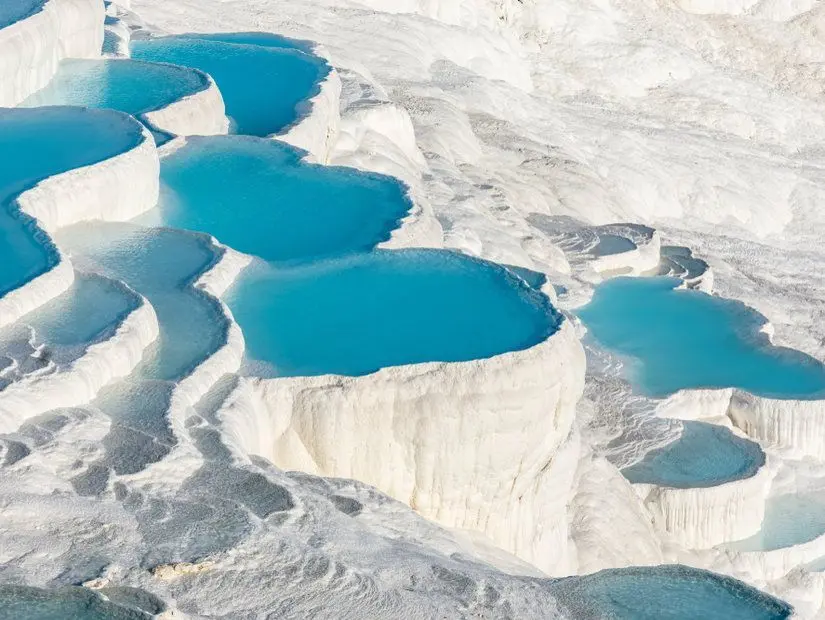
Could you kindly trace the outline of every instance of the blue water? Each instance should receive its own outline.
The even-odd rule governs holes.
[[[387,238],[411,206],[403,186],[391,177],[363,173],[350,169],[300,163],[298,152],[284,144],[266,138],[225,137],[191,138],[185,147],[162,160],[162,181],[166,190],[161,205],[161,219],[168,226],[206,232],[235,249],[273,261],[303,259],[368,250]]]
[[[682,434],[677,440],[661,448],[648,453],[642,461],[621,471],[630,482],[654,484],[667,487],[682,488],[708,487],[753,476],[765,462],[765,456],[759,445],[754,442],[738,437],[726,428],[701,422],[684,422]]]
[[[599,241],[591,251],[594,255],[601,256],[617,254],[627,252],[636,249],[636,244],[628,238],[617,235],[609,234],[599,234]]]
[[[25,321],[34,328],[40,341],[53,345],[69,346],[84,345],[100,339],[114,330],[130,312],[137,308],[137,297],[109,279],[94,275],[76,274],[74,283],[70,289],[52,300],[28,316]]]
[[[125,607],[108,601],[92,590],[80,587],[67,587],[49,590],[25,586],[5,585],[0,587],[0,618],[11,620],[148,620],[154,616],[132,607]]]
[[[171,63],[199,69],[211,75],[217,84],[223,96],[227,114],[234,122],[234,131],[241,134],[265,136],[279,132],[298,119],[303,102],[319,92],[319,82],[327,75],[329,68],[321,59],[302,51],[274,44],[275,38],[246,33],[235,35],[185,35],[132,41],[131,46],[132,56],[137,59]]]
[[[750,538],[728,544],[730,548],[742,551],[770,551],[808,542],[825,533],[825,495],[790,494],[770,497],[766,504],[765,517],[759,532]]]
[[[825,396],[825,368],[816,360],[790,350],[771,346],[755,336],[759,325],[756,315],[741,304],[695,291],[673,290],[679,281],[673,278],[615,278],[597,287],[593,300],[577,312],[597,342],[633,360],[628,370],[629,378],[643,392],[652,396],[664,396],[685,388],[712,388],[737,387],[761,396],[780,398],[815,398]]]
[[[565,612],[576,618],[607,618],[615,620],[780,620],[790,617],[793,609],[785,603],[732,578],[680,565],[649,566],[606,570],[591,575],[561,579],[553,584],[553,591]]]
[[[95,223],[77,225],[58,233],[59,244],[68,250],[78,264],[89,265],[108,277],[121,280],[148,299],[156,312],[160,326],[160,338],[153,354],[143,366],[141,374],[144,378],[170,381],[180,379],[223,344],[225,337],[226,323],[217,301],[190,286],[214,261],[214,256],[207,240],[201,236],[170,229],[149,229],[131,224]]]
[[[387,366],[433,361],[460,361],[486,357],[534,345],[556,331],[562,319],[545,297],[501,267],[447,251],[425,250],[381,251],[287,269],[261,266],[243,277],[230,293],[227,302],[244,333],[251,358],[270,363],[279,376],[327,374],[362,375]]]
[[[0,223],[0,294],[13,290],[46,271],[55,263],[57,257],[53,247],[31,219],[19,212],[13,200],[18,194],[46,177],[107,159],[132,148],[142,140],[140,126],[128,117],[110,112],[92,111],[75,108],[52,108],[48,110],[32,110],[16,109],[0,110]]]
[[[91,60],[70,59],[61,62],[57,73],[47,86],[28,98],[22,105],[28,107],[51,105],[68,105],[115,109],[133,115],[137,115],[162,108],[182,98],[205,89],[208,85],[208,79],[203,73],[184,67],[125,59]]]
[[[0,28],[8,26],[16,22],[28,17],[41,10],[46,0],[4,0],[0,5]]]

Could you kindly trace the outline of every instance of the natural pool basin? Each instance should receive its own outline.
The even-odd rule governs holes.
[[[552,588],[563,609],[575,618],[609,618],[613,620],[695,620],[699,619],[750,620],[780,620],[791,616],[792,608],[783,602],[732,578],[680,565],[665,565],[606,570],[582,577],[571,577],[557,581]]]
[[[652,451],[646,455],[642,461],[622,470],[623,475],[632,483],[643,483],[675,488],[686,488],[709,487],[753,476],[765,462],[765,454],[757,443],[735,436],[728,428],[700,422],[684,422],[682,433],[679,438],[663,447]]]
[[[798,352],[771,346],[764,335],[757,333],[762,321],[742,304],[694,291],[675,289],[679,282],[677,278],[657,277],[653,278],[618,278],[605,282],[598,287],[590,304],[581,308],[578,314],[596,341],[605,347],[628,358],[627,376],[641,392],[656,397],[669,395],[681,389],[736,387],[760,396],[776,398],[811,399],[825,396],[825,369],[821,363]]]
[[[137,146],[143,138],[139,125],[128,117],[111,112],[62,107],[35,110],[15,109],[0,110],[0,197],[0,294],[7,293],[50,269],[57,261],[56,251],[38,228],[33,220],[19,211],[14,200],[17,195],[47,177],[112,158]]]
[[[83,587],[67,587],[50,590],[24,586],[0,586],[0,614],[5,618],[20,620],[148,620],[156,615],[131,606],[122,606],[104,598],[94,591]],[[140,602],[146,607],[155,604],[151,611],[162,610],[155,597],[145,593]]]
[[[765,516],[760,531],[752,537],[731,543],[726,546],[739,551],[771,551],[809,542],[825,533],[825,495],[788,493],[769,498],[766,504]]]
[[[100,59],[94,60],[68,59],[61,62],[58,71],[46,87],[30,96],[21,106],[28,107],[55,105],[65,105],[115,109],[135,116],[163,108],[178,100],[206,89],[209,85],[208,77],[201,72],[185,67],[126,59]]]
[[[368,250],[387,239],[411,206],[403,186],[391,177],[359,172],[353,169],[314,165],[300,162],[300,152],[275,140],[235,136],[189,138],[186,146],[162,160],[161,176],[164,190],[159,217],[164,225],[209,233],[234,249],[272,261],[301,260]]]
[[[250,358],[268,363],[275,376],[337,374],[358,376],[389,366],[434,361],[462,361],[486,357],[535,345],[556,331],[562,319],[544,296],[502,267],[448,251],[428,250],[380,251],[284,269],[261,264],[246,275],[230,292],[227,302],[244,333]]]
[[[136,308],[139,299],[135,294],[119,284],[107,278],[92,274],[76,274],[72,287],[26,317],[26,322],[34,328],[39,340],[51,346],[74,347],[91,343],[112,332],[125,317]]]
[[[286,39],[251,33],[231,35],[180,35],[158,38],[133,40],[131,44],[131,56],[136,59],[169,63],[200,69],[213,77],[223,95],[227,114],[234,121],[234,133],[262,136],[278,133],[298,119],[300,105],[319,91],[318,83],[327,75],[329,68],[324,61],[299,49],[286,47]]]

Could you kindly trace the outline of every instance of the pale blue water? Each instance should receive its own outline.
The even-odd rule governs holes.
[[[273,261],[286,261],[368,250],[387,238],[411,206],[403,186],[391,177],[363,173],[350,169],[301,163],[295,149],[276,141],[256,138],[225,137],[191,138],[186,146],[162,161],[162,179],[166,192],[161,204],[161,217],[165,225],[208,233],[234,249]]]
[[[4,0],[0,5],[0,28],[5,27],[32,15],[41,10],[46,0]]]
[[[279,132],[299,118],[301,104],[319,91],[318,83],[328,74],[329,68],[321,59],[299,50],[273,44],[273,39],[247,33],[235,35],[184,35],[131,41],[132,56],[137,59],[178,64],[199,69],[211,75],[217,84],[223,96],[227,115],[233,119],[235,133],[259,136],[265,136]]]
[[[30,218],[19,212],[13,200],[17,195],[46,177],[107,159],[132,148],[142,140],[139,125],[128,117],[111,112],[92,111],[75,108],[51,108],[47,110],[0,109],[0,222],[0,294],[13,290],[46,271],[55,264],[57,257],[54,248]]]
[[[79,587],[67,587],[50,590],[25,586],[5,585],[0,587],[0,619],[5,620],[148,620],[154,616],[135,608],[118,605],[105,599],[90,589]]]
[[[67,105],[114,109],[133,115],[137,115],[163,108],[171,103],[205,89],[208,85],[208,78],[202,73],[186,67],[124,59],[89,60],[72,59],[61,62],[57,73],[47,86],[28,98],[22,105],[28,107],[51,105]]]
[[[561,579],[553,584],[553,590],[563,609],[576,618],[597,618],[615,620],[780,620],[790,617],[792,610],[790,606],[737,580],[710,572],[679,565],[650,566],[605,570],[591,575]]]
[[[244,333],[250,358],[270,363],[278,376],[327,374],[363,375],[383,367],[431,361],[463,361],[531,347],[557,330],[562,319],[546,298],[500,266],[446,251],[426,250],[380,251],[286,269],[263,265],[245,275],[229,294],[227,302]]]
[[[201,236],[170,229],[149,229],[131,224],[95,223],[74,226],[58,234],[59,243],[68,250],[79,264],[89,264],[108,277],[123,281],[150,301],[157,315],[161,333],[157,349],[140,374],[149,379],[178,380],[222,345],[227,327],[218,302],[189,285],[216,260],[207,240]]]
[[[34,328],[41,341],[53,345],[70,346],[83,345],[98,340],[112,332],[132,310],[137,307],[138,300],[136,296],[111,280],[95,275],[76,274],[75,281],[71,288],[26,317],[26,322]]]
[[[760,531],[750,538],[728,544],[730,548],[742,551],[770,551],[808,542],[825,533],[825,495],[785,494],[769,498],[766,504],[765,517]]]
[[[756,334],[759,324],[757,315],[741,304],[695,291],[673,290],[679,281],[673,278],[616,278],[597,287],[592,302],[577,312],[594,339],[605,347],[631,359],[633,363],[628,369],[629,377],[640,391],[652,396],[664,396],[684,388],[712,388],[737,387],[761,396],[780,398],[817,398],[825,395],[825,368],[814,359],[790,350],[772,346]]]
[[[600,256],[616,254],[622,253],[636,249],[636,244],[630,239],[618,235],[608,234],[599,234],[599,241],[591,251],[595,255]]]
[[[642,461],[621,471],[630,482],[654,484],[667,487],[682,488],[708,487],[753,476],[765,462],[765,456],[759,445],[754,442],[738,437],[724,427],[700,422],[684,422],[681,436],[675,441],[661,448],[648,453]]]

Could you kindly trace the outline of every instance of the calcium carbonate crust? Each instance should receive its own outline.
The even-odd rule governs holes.
[[[501,547],[542,567],[554,552],[540,534],[550,523],[528,522],[525,515],[542,513],[542,506],[531,500],[543,494],[538,481],[571,432],[576,404],[583,390],[584,354],[571,322],[564,320],[556,333],[529,349],[468,362],[419,364],[386,368],[362,377],[327,376],[243,380],[220,414],[227,442],[241,455],[261,455],[280,467],[361,480],[410,505],[421,514],[447,526],[481,531]]]
[[[95,58],[100,56],[103,42],[104,12],[103,3],[97,0],[45,0],[41,10],[0,30],[0,107],[13,107],[47,84],[56,73],[59,62],[65,58]]]
[[[159,194],[159,162],[153,138],[144,127],[126,115],[110,111],[88,110],[82,113],[110,115],[125,121],[125,127],[139,135],[136,145],[130,150],[103,161],[46,178],[17,197],[16,202],[21,211],[35,220],[33,226],[39,227],[38,239],[54,253],[54,264],[49,270],[0,298],[0,327],[8,325],[65,291],[71,286],[74,276],[70,261],[54,244],[48,235],[59,228],[87,220],[122,221],[129,220],[153,208]],[[39,114],[49,114],[44,110]]]

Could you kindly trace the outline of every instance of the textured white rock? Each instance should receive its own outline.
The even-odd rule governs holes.
[[[43,9],[26,18],[0,30],[0,107],[9,107],[17,105],[33,93],[46,85],[56,72],[60,60],[67,58],[92,58],[100,56],[103,42],[104,14],[104,4],[97,0],[46,0]]]
[[[728,415],[736,426],[743,430],[746,434],[764,445],[787,450],[798,455],[812,456],[821,460],[825,459],[825,400],[783,400],[760,397],[741,391],[735,391],[731,399]]]
[[[61,227],[88,220],[121,221],[131,219],[155,206],[159,192],[159,162],[153,138],[145,128],[132,119],[135,129],[143,133],[139,143],[132,149],[106,160],[49,177],[18,196],[16,200],[21,211],[36,219],[37,225],[45,232],[41,238],[43,243],[52,244],[46,235]],[[55,247],[58,262],[48,271],[0,298],[0,326],[7,325],[68,289],[73,281],[73,271],[68,259]]]
[[[229,121],[225,114],[225,108],[222,96],[217,86],[211,76],[201,74],[207,83],[206,87],[199,91],[174,102],[158,110],[145,113],[141,116],[154,128],[178,136],[201,135],[215,135],[226,134],[229,129]]]
[[[409,504],[423,515],[448,526],[481,531],[500,546],[540,566],[553,563],[548,545],[555,535],[545,538],[543,532],[553,521],[544,521],[542,477],[569,435],[583,385],[584,355],[572,324],[565,319],[558,332],[532,348],[475,361],[452,363],[431,363],[387,368],[363,377],[328,376],[245,380],[220,414],[226,435],[237,452],[262,456],[282,467],[362,480]]]
[[[154,310],[145,298],[140,297],[139,306],[127,315],[109,339],[90,345],[83,355],[67,367],[52,374],[36,376],[12,384],[0,393],[0,432],[12,432],[25,420],[53,409],[83,405],[94,399],[101,388],[112,381],[126,376],[140,363],[145,349],[158,338],[159,328]]]
[[[309,161],[322,164],[328,162],[330,152],[338,137],[340,118],[341,81],[337,71],[333,67],[319,85],[319,93],[301,104],[298,121],[276,136],[280,140],[305,151],[309,154]],[[324,57],[323,50],[315,49],[314,54]]]
[[[766,462],[753,477],[710,487],[679,489],[646,484],[634,484],[638,494],[653,517],[654,523],[659,530],[683,547],[695,549],[706,549],[728,541],[744,539],[756,533],[760,528],[764,517],[765,503],[776,468],[769,456]]]

